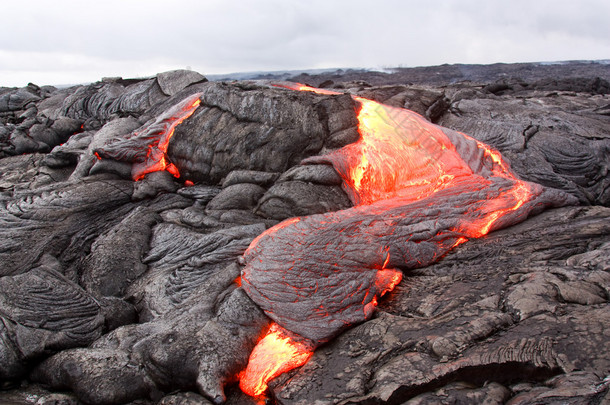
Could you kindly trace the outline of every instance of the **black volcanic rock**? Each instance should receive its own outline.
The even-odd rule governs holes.
[[[222,210],[241,209],[248,210],[254,208],[259,199],[264,195],[265,189],[255,184],[249,183],[240,183],[227,186],[207,204],[206,208],[210,210]]]
[[[236,265],[233,270],[229,268],[204,290],[205,299],[193,296],[188,304],[159,320],[120,328],[98,340],[90,349],[75,349],[61,352],[45,361],[34,371],[33,378],[49,384],[55,389],[70,388],[86,403],[123,403],[140,398],[158,398],[161,390],[188,389],[196,385],[201,393],[216,402],[224,399],[223,386],[227,383],[235,380],[238,373],[246,366],[249,354],[262,331],[270,322],[240,288],[236,290],[232,279],[240,273]]]
[[[11,196],[2,196],[0,216],[4,226],[0,230],[0,259],[2,263],[0,275],[13,275],[27,273],[44,254],[55,256],[67,267],[75,266],[66,270],[71,278],[78,273],[80,262],[88,253],[94,239],[117,223],[135,207],[130,203],[133,186],[133,182],[90,178],[85,181],[76,183],[56,183],[33,190],[14,191]]]
[[[158,214],[151,210],[143,207],[138,207],[129,213],[121,222],[111,229],[98,237],[91,247],[91,251],[83,264],[81,272],[81,283],[89,292],[96,296],[111,296],[122,297],[131,283],[139,277],[147,270],[147,266],[142,263],[152,232],[151,227],[161,220]]]
[[[142,259],[148,267],[148,272],[134,282],[129,294],[134,296],[142,320],[154,319],[179,306],[205,284],[243,253],[254,238],[266,229],[263,223],[234,226],[213,231],[195,231],[185,226],[165,223],[161,223],[154,228],[148,255]]]
[[[168,153],[174,163],[185,177],[197,182],[217,183],[234,170],[252,170],[266,172],[282,172],[299,163],[303,158],[321,153],[331,148],[336,148],[357,140],[355,103],[350,96],[330,96],[306,94],[255,84],[244,85],[236,84],[211,83],[202,87],[202,104],[189,120],[177,128],[171,141]]]
[[[599,384],[610,366],[607,359],[596,354],[609,349],[609,340],[598,335],[599,328],[608,322],[608,291],[610,287],[610,274],[604,270],[608,259],[599,257],[586,264],[575,265],[589,246],[597,246],[607,253],[607,242],[610,226],[607,222],[608,207],[572,207],[549,211],[520,224],[466,244],[435,264],[412,272],[382,304],[377,318],[352,329],[317,351],[309,363],[274,387],[275,394],[282,404],[334,403],[341,401],[360,403],[371,401],[402,403],[412,396],[444,387],[448,381],[460,381],[472,388],[486,386],[485,381],[497,381],[502,398],[514,391],[507,387],[525,379],[543,381],[557,374],[588,370],[598,377],[591,376],[592,385]],[[449,391],[445,388],[448,399],[457,400],[465,393],[465,389]],[[580,393],[566,390],[565,396],[578,397]],[[341,392],[335,391],[337,386],[343,387]]]
[[[229,173],[225,179],[223,180],[222,185],[225,188],[234,184],[247,183],[256,184],[265,187],[273,184],[278,178],[280,174],[272,172],[265,172],[249,170],[236,170]]]
[[[460,90],[449,95],[450,105],[447,113],[441,116],[437,123],[466,133],[498,149],[509,159],[512,167],[522,178],[567,191],[576,196],[584,203],[608,205],[610,201],[605,177],[610,163],[610,138],[607,133],[609,119],[602,112],[607,103],[607,97],[595,96],[579,98],[569,95],[563,96],[535,91],[520,92],[518,99],[508,95],[490,97],[476,91],[463,100]]]
[[[270,188],[262,197],[255,212],[270,219],[283,220],[291,217],[317,214],[331,211],[335,211],[351,207],[351,203],[346,195],[339,186],[331,186],[312,183],[308,183],[301,181],[280,181]]]
[[[205,77],[196,72],[184,71],[163,72],[153,79],[137,80],[107,79],[87,86],[77,86],[62,90],[43,88],[31,84],[23,88],[10,90],[0,95],[1,128],[11,133],[9,141],[0,143],[0,155],[16,155],[38,151],[45,152],[63,142],[70,136],[82,130],[99,129],[99,127],[117,117],[140,116],[148,109],[193,84],[206,81]],[[67,125],[76,121],[78,125]]]
[[[0,96],[0,112],[7,112],[24,110],[28,104],[41,100],[40,89],[36,86],[31,84],[26,87],[7,92]]]
[[[324,342],[306,365],[274,379],[267,394],[269,404],[350,404],[515,403],[597,403],[610,399],[608,349],[610,282],[610,237],[608,64],[578,63],[561,65],[457,65],[395,70],[392,74],[349,70],[323,76],[302,76],[310,84],[326,84],[347,94],[327,95],[277,88],[269,82],[210,82],[194,71],[165,72],[148,79],[105,79],[98,83],[61,89],[32,85],[19,89],[0,88],[0,402],[23,405],[36,400],[58,403],[168,405],[221,403],[256,404],[235,386],[252,350],[272,321],[262,310],[280,311],[301,334]],[[444,127],[465,133],[500,150],[518,176],[546,187],[540,204],[573,202],[580,205],[547,210],[516,225],[461,244],[439,259],[429,245],[437,230],[449,228],[457,216],[474,212],[470,194],[442,195],[399,212],[412,220],[399,222],[394,235],[387,232],[388,219],[371,214],[351,217],[349,227],[363,231],[358,237],[340,231],[341,226],[306,227],[318,218],[337,218],[362,209],[354,208],[329,154],[359,138],[356,116],[360,107],[352,94],[411,109]],[[353,296],[329,296],[324,304],[341,306],[375,282],[361,270],[375,263],[403,273],[403,281],[380,300],[376,312],[351,319],[352,328],[314,322],[315,316],[283,289],[264,293],[285,295],[259,307],[239,284],[244,265],[270,255],[274,273],[265,275],[270,283],[292,276],[296,285],[319,280],[289,273],[289,263],[297,259],[311,269],[349,260],[336,275],[337,291]],[[150,149],[128,150],[136,144],[129,142],[183,100],[199,93],[201,105],[176,128],[163,157],[178,168],[179,177],[155,171],[136,183],[132,179],[134,160],[146,160]],[[283,229],[292,239],[262,237],[256,242],[275,247],[259,257],[248,248],[257,237],[280,220],[300,215],[301,228]],[[98,153],[122,146],[127,157]],[[391,260],[376,249],[381,243],[392,248]],[[527,209],[538,213],[543,207],[532,200]],[[495,193],[509,184],[494,180]],[[148,132],[153,142],[162,125]]]
[[[161,73],[156,76],[157,82],[163,93],[169,96],[173,96],[185,88],[196,83],[206,82],[208,80],[198,72],[186,70],[176,70]]]
[[[20,377],[27,372],[31,361],[50,352],[75,347],[87,345],[101,336],[104,321],[99,304],[80,287],[66,279],[52,264],[43,264],[25,273],[0,278],[0,287],[3,293],[0,302],[0,310],[2,325],[0,332],[2,342],[0,354],[0,379],[6,380]]]
[[[519,79],[519,82],[531,85],[538,82],[547,83],[568,83],[572,82],[587,83],[595,83],[601,80],[610,81],[610,65],[605,61],[569,61],[554,63],[517,63],[509,64],[499,63],[488,65],[454,64],[445,64],[438,66],[410,67],[403,67],[388,69],[384,72],[351,69],[317,74],[305,74],[293,76],[287,80],[305,83],[318,87],[325,81],[332,79],[335,83],[335,87],[345,86],[358,81],[366,81],[374,86],[405,84],[427,85],[441,87],[462,82],[470,82],[474,84],[489,84],[509,78]],[[274,76],[270,75],[265,78],[274,81]],[[589,92],[590,88],[585,87],[585,91]],[[286,76],[282,76],[281,80],[286,80]],[[600,87],[594,84],[595,89]]]

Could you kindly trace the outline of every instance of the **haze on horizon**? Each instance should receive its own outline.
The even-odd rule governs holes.
[[[223,0],[185,0],[179,3],[159,0],[110,0],[103,2],[68,0],[19,2],[0,0],[3,18],[0,27],[0,86],[23,86],[30,82],[40,85],[53,85],[92,82],[108,76],[147,77],[163,71],[188,68],[206,74],[327,68],[378,68],[402,66],[407,67],[460,63],[477,64],[610,59],[610,4],[607,0],[557,1],[548,0],[499,2],[486,0],[451,0],[432,2],[426,0],[330,1],[261,0],[257,1]]]

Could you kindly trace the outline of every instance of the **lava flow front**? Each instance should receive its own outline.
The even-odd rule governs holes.
[[[241,385],[246,394],[256,395],[265,390],[268,379],[306,362],[313,348],[327,341],[348,327],[371,318],[379,297],[399,283],[402,276],[400,269],[426,266],[438,260],[451,249],[470,238],[483,236],[492,230],[518,222],[546,206],[563,204],[562,197],[535,184],[517,179],[497,151],[463,134],[431,124],[416,113],[354,96],[361,107],[358,113],[360,140],[324,156],[306,159],[305,164],[332,164],[343,179],[343,187],[355,206],[350,209],[288,220],[269,229],[253,241],[244,255],[246,265],[242,272],[242,286],[252,299],[280,326],[311,343],[298,345],[286,335],[279,344],[273,333],[264,338],[254,350]],[[296,84],[279,86],[327,95],[337,93]]]
[[[255,396],[263,394],[267,388],[267,382],[283,373],[306,363],[313,354],[313,348],[306,340],[293,336],[293,334],[274,323],[270,328],[268,332],[260,341],[251,353],[248,365],[240,380],[240,388],[246,393],[250,395]]]
[[[461,133],[446,133],[439,127],[428,122],[422,117],[412,111],[383,105],[373,101],[356,97],[363,107],[358,115],[361,138],[357,143],[348,145],[328,157],[343,178],[346,190],[355,204],[371,204],[377,201],[393,199],[396,204],[405,204],[424,199],[449,187],[468,188],[467,183],[490,185],[496,177],[508,180],[513,183],[494,199],[485,199],[485,206],[479,209],[479,215],[461,223],[458,230],[467,238],[483,236],[491,230],[494,224],[504,213],[518,209],[530,197],[531,189],[529,184],[515,177],[498,151]]]

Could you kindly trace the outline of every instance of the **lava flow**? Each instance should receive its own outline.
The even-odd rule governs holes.
[[[146,174],[157,171],[167,171],[176,177],[180,177],[178,169],[169,159],[167,155],[169,143],[177,126],[193,114],[200,104],[202,93],[197,93],[188,97],[179,103],[169,108],[154,120],[128,135],[94,150],[94,154],[99,160],[106,159],[131,163],[131,176],[136,181],[142,179]]]
[[[349,209],[287,220],[269,229],[254,240],[244,255],[246,265],[242,272],[242,286],[248,294],[277,324],[299,337],[299,344],[286,333],[278,340],[273,331],[255,347],[240,386],[247,394],[257,395],[264,391],[270,378],[307,362],[313,348],[327,341],[351,325],[370,319],[380,296],[391,290],[401,281],[402,273],[399,269],[425,266],[437,261],[451,249],[471,238],[480,237],[495,229],[516,223],[546,206],[563,204],[563,198],[537,185],[517,179],[497,151],[463,134],[434,125],[412,111],[388,106],[359,97],[354,97],[361,107],[358,113],[359,141],[323,156],[306,159],[305,164],[332,164],[343,179],[343,187],[355,206]],[[296,84],[278,86],[328,95],[338,93]]]
[[[146,158],[143,162],[136,163],[132,168],[132,176],[136,181],[141,179],[147,174],[152,172],[165,170],[169,172],[176,178],[180,177],[179,171],[175,165],[167,160],[167,151],[169,142],[174,133],[176,127],[193,114],[196,109],[201,103],[200,94],[196,94],[179,103],[169,116],[164,115],[146,130],[159,135],[149,146],[147,151]]]
[[[454,138],[458,136],[457,142],[451,140],[441,128],[430,123],[412,111],[388,106],[356,96],[362,107],[358,119],[361,138],[358,142],[348,145],[328,157],[343,178],[345,188],[355,204],[369,205],[377,201],[393,199],[398,204],[406,204],[424,199],[433,194],[450,187],[465,187],[465,183],[491,184],[494,178],[504,178],[514,183],[495,199],[486,199],[484,209],[479,210],[479,215],[460,224],[458,230],[468,238],[485,236],[492,228],[495,222],[507,212],[516,210],[530,197],[531,191],[529,184],[515,177],[499,153],[488,146],[461,133],[453,133]],[[464,156],[459,153],[454,143],[469,145],[460,149]]]
[[[250,355],[248,366],[240,379],[240,387],[242,391],[252,396],[257,396],[263,394],[267,388],[267,382],[285,372],[305,364],[313,354],[313,346],[304,340],[300,340],[291,333],[276,324],[273,324],[266,335],[261,339]]]

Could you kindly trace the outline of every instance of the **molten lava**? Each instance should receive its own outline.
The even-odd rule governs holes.
[[[293,334],[274,323],[266,334],[257,345],[252,352],[250,356],[248,365],[240,380],[240,387],[247,395],[256,396],[263,394],[267,388],[267,382],[285,372],[305,364],[313,354],[313,347],[305,342],[294,337]]]
[[[564,204],[563,197],[538,185],[517,179],[497,151],[465,135],[430,123],[414,112],[385,105],[359,97],[353,97],[361,106],[358,115],[359,141],[323,156],[306,159],[305,163],[331,163],[343,179],[343,187],[355,206],[346,210],[287,220],[269,229],[254,240],[244,255],[246,265],[242,272],[242,286],[251,298],[276,322],[292,334],[277,334],[277,327],[255,347],[241,384],[242,389],[251,396],[262,393],[270,379],[307,361],[315,347],[327,341],[350,325],[370,319],[380,297],[401,282],[402,272],[396,268],[421,267],[437,261],[448,251],[471,238],[480,237],[495,229],[515,223],[546,206]],[[327,95],[339,93],[296,84],[288,84],[281,87]]]
[[[528,199],[530,192],[527,183],[516,178],[498,151],[464,134],[459,135],[476,146],[476,155],[482,154],[483,159],[474,161],[475,167],[471,167],[458,152],[454,144],[440,127],[432,124],[416,113],[405,109],[388,106],[360,97],[354,97],[362,106],[358,116],[360,140],[341,149],[328,157],[344,180],[344,188],[356,206],[400,196],[400,203],[420,200],[442,189],[458,184],[462,178],[476,176],[481,183],[490,183],[479,172],[481,163],[489,168],[494,176],[512,180],[516,184],[505,193],[516,202],[508,207],[502,198],[488,202],[493,207],[484,218],[479,218],[474,222],[459,229],[470,237],[479,237],[488,233],[494,222],[506,212],[516,210]],[[281,86],[291,89],[329,95],[340,93],[298,84]]]
[[[490,184],[497,178],[504,178],[514,183],[497,198],[486,201],[476,217],[461,224],[457,230],[466,238],[481,237],[491,230],[495,222],[507,212],[517,210],[530,197],[531,189],[527,183],[516,178],[498,152],[486,145],[460,133],[459,143],[470,144],[469,148],[462,148],[461,153],[467,152],[466,159],[459,153],[454,143],[441,128],[430,123],[412,111],[383,105],[373,101],[355,97],[363,105],[358,117],[361,139],[357,142],[346,146],[328,157],[343,178],[345,188],[354,203],[368,205],[377,201],[393,199],[398,204],[406,204],[424,199],[444,189],[452,187],[468,188],[467,183]]]
[[[159,135],[156,140],[150,143],[147,151],[146,158],[143,162],[136,163],[132,168],[132,176],[136,181],[141,179],[147,174],[152,172],[165,170],[172,174],[176,178],[180,177],[179,171],[175,165],[168,160],[167,153],[169,142],[173,135],[176,127],[193,114],[201,102],[199,93],[188,98],[179,104],[175,110],[169,116],[155,122],[152,127],[154,131],[158,131]]]
[[[201,93],[197,93],[188,97],[179,103],[171,107],[158,116],[155,120],[151,121],[135,131],[123,137],[118,138],[103,146],[93,151],[97,159],[110,159],[130,163],[132,178],[137,181],[143,178],[146,174],[157,171],[167,171],[176,177],[180,176],[178,169],[170,160],[167,154],[169,143],[177,126],[181,124],[184,120],[191,116],[200,104]]]
[[[409,111],[382,105],[373,101],[360,98],[356,98],[362,106],[358,118],[361,137],[359,142],[347,146],[341,151],[347,158],[347,171],[341,173],[350,194],[357,204],[370,204],[376,201],[400,196],[404,199],[416,201],[451,185],[452,180],[457,177],[472,175],[472,171],[457,153],[454,146],[439,128],[425,122],[423,118]]]

